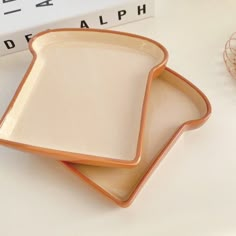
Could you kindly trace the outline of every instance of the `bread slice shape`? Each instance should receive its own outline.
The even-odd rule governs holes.
[[[131,34],[107,30],[83,29],[57,29],[43,32],[35,36],[29,45],[34,58],[12,101],[0,122],[0,144],[25,151],[33,152],[59,160],[97,165],[130,167],[137,165],[141,156],[144,125],[146,110],[146,105],[148,98],[152,79],[163,71],[168,57],[166,49],[159,43],[147,38]]]
[[[64,165],[100,192],[122,207],[126,207],[130,205],[141,188],[152,172],[157,166],[182,133],[187,130],[197,128],[206,122],[211,113],[211,106],[205,95],[191,83],[172,70],[167,68],[163,73],[152,82],[147,114],[146,127],[144,134],[144,139],[143,154],[139,164],[135,167],[130,169],[124,168],[118,168],[100,167],[76,164],[63,162]]]

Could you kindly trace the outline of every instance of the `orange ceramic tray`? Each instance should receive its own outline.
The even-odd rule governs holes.
[[[152,79],[161,73],[165,67],[168,55],[164,47],[151,39],[131,34],[113,31],[89,29],[57,29],[40,33],[34,37],[30,44],[30,49],[33,55],[33,60],[14,97],[0,122],[0,144],[25,151],[32,152],[48,156],[58,160],[97,165],[128,167],[137,165],[141,157],[146,106],[150,90]]]
[[[161,75],[152,82],[150,96],[148,103],[148,107],[146,125],[144,133],[144,139],[143,154],[140,162],[137,166],[130,169],[124,168],[118,168],[100,167],[77,164],[73,164],[64,162],[64,165],[96,189],[122,207],[126,207],[130,205],[140,189],[156,166],[158,165],[171,147],[182,133],[187,130],[197,128],[206,122],[211,112],[211,107],[209,101],[203,93],[191,83],[175,72],[170,69],[166,69]]]

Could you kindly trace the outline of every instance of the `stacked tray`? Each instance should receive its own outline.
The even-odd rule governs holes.
[[[130,205],[137,193],[152,171],[179,137],[185,130],[199,127],[207,120],[211,112],[211,106],[205,95],[191,83],[172,70],[166,67],[168,56],[167,50],[159,43],[145,37],[116,31],[88,29],[55,29],[40,33],[31,40],[29,46],[33,56],[33,60],[21,83],[0,122],[0,144],[24,151],[35,153],[61,161],[66,167],[122,207]]]

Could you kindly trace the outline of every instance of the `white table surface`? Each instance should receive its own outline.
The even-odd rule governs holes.
[[[232,79],[226,70],[222,58],[222,54],[225,42],[236,29],[236,0],[202,0],[198,1],[188,0],[159,0],[156,5],[156,17],[142,21],[121,26],[114,29],[141,34],[157,40],[166,46],[170,54],[168,65],[186,77],[205,92],[212,104],[213,113],[209,121],[200,129],[185,133],[170,152],[149,180],[131,207],[124,209],[120,208],[105,198],[68,171],[57,162],[32,155],[0,147],[0,236],[30,236],[55,235],[59,236],[90,235],[139,235],[190,236],[194,235],[209,236],[227,236],[236,235],[236,80]],[[28,51],[0,58],[0,115],[4,112],[32,57]]]

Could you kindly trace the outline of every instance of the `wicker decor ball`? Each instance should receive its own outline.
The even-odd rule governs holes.
[[[234,33],[233,33],[227,42],[226,41],[224,53],[223,55],[226,66],[231,75],[235,78],[236,78],[236,32]]]

